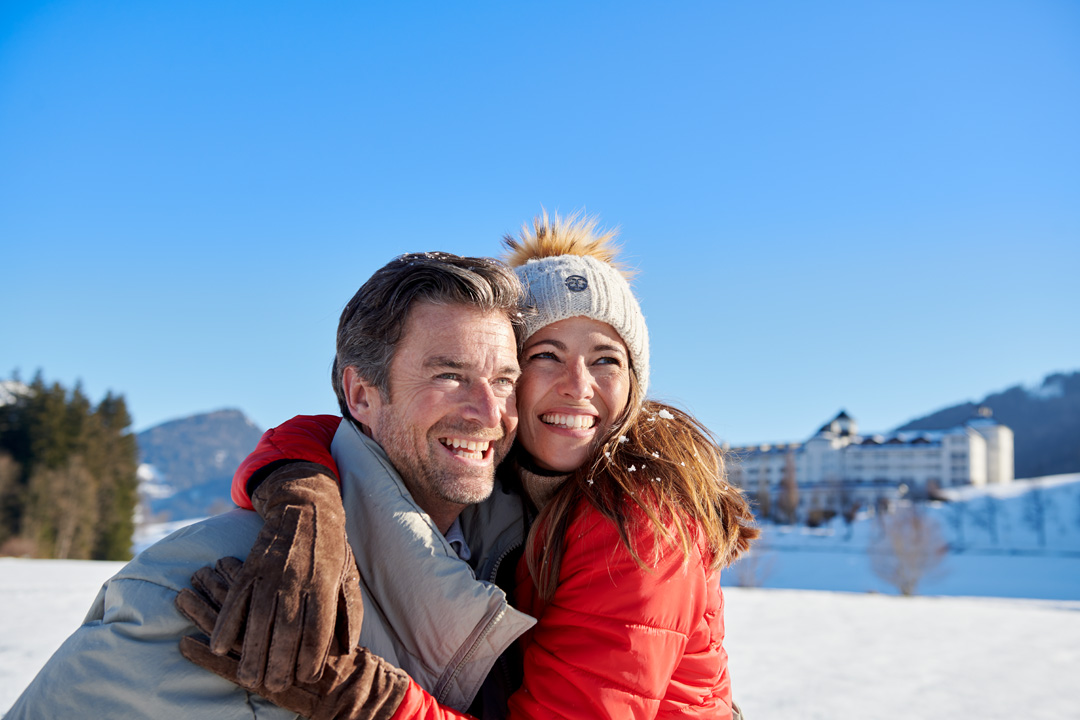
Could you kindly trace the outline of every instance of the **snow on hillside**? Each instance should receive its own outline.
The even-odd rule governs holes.
[[[1080,665],[1080,602],[955,598],[903,598],[879,595],[733,588],[726,591],[727,646],[735,697],[752,720],[904,718],[927,716],[957,718],[1048,720],[1075,716],[1075,678]],[[121,563],[0,559],[0,714],[10,706],[63,639],[78,626],[102,582],[121,567]]]
[[[182,528],[207,518],[189,518],[183,520],[149,524],[137,526],[132,539],[132,552],[136,554],[144,550],[164,538]]]
[[[969,487],[951,491],[952,502],[930,504],[928,514],[936,521],[949,550],[941,567],[918,587],[920,595],[971,595],[1080,601],[1080,473],[1017,481],[1005,486]],[[897,591],[872,573],[867,548],[880,531],[875,517],[864,513],[849,528],[840,517],[825,527],[815,528],[766,525],[755,553],[728,571],[731,582],[761,587],[892,593]]]
[[[167,483],[162,475],[153,464],[140,463],[137,469],[138,491],[141,496],[147,499],[161,499],[170,497],[176,493],[176,489]]]
[[[1065,393],[1065,378],[1060,376],[1048,376],[1043,382],[1038,385],[1023,388],[1031,398],[1043,400],[1064,397]]]
[[[29,392],[29,388],[25,384],[15,380],[0,380],[0,406],[14,403],[17,397],[21,395],[25,395]]]

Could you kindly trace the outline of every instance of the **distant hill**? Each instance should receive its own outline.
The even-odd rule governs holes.
[[[986,396],[980,403],[969,402],[943,409],[904,424],[897,431],[942,429],[956,426],[975,416],[978,406],[987,406],[992,410],[994,419],[1011,428],[1015,436],[1015,476],[1021,478],[1080,472],[1080,370],[1069,374],[1055,373],[1047,376],[1039,387],[1033,390],[1018,386]]]
[[[140,488],[149,505],[150,512],[160,520],[176,520],[213,514],[231,506],[230,494],[231,478],[238,465],[254,448],[262,433],[240,410],[227,409],[167,422],[137,434],[140,459]]]

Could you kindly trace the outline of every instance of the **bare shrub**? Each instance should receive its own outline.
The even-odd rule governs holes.
[[[18,480],[21,470],[20,466],[7,451],[0,449],[0,545],[16,534],[17,522],[13,522],[9,508],[17,502],[18,490]]]
[[[920,582],[939,566],[943,560],[947,550],[943,535],[936,521],[929,517],[916,504],[907,504],[888,514],[878,515],[879,535],[869,546],[872,570],[881,579],[897,588],[901,594],[907,596],[914,595]]]
[[[88,559],[92,552],[95,526],[99,519],[99,508],[96,499],[98,484],[81,456],[70,457],[67,463],[57,468],[38,467],[31,475],[28,488],[29,496],[26,512],[26,535],[35,539],[39,551],[49,550],[50,556],[60,559]]]
[[[772,516],[773,506],[770,489],[763,464],[759,472],[759,476],[756,496],[757,516],[760,522],[764,522]]]
[[[1036,487],[1027,493],[1024,502],[1023,518],[1030,528],[1036,532],[1039,548],[1045,548],[1047,537],[1046,529],[1047,511],[1047,503],[1042,488]]]
[[[733,574],[734,578],[733,584],[739,587],[750,588],[763,586],[765,582],[771,574],[775,563],[775,559],[772,554],[766,552],[759,548],[752,548],[747,552],[742,554],[739,559],[728,571]]]
[[[781,480],[780,495],[777,505],[778,512],[783,522],[787,524],[793,524],[797,522],[799,505],[799,489],[796,474],[796,465],[794,451],[789,449],[785,457],[785,463]]]
[[[15,487],[20,471],[20,466],[7,451],[0,450],[0,499],[6,495]]]
[[[31,539],[19,536],[15,536],[8,539],[0,545],[0,556],[8,557],[31,558],[37,557],[37,550],[36,543]]]
[[[849,540],[853,537],[854,524],[862,507],[861,503],[848,496],[842,498],[842,516],[844,520],[846,528],[845,540]]]
[[[808,527],[813,528],[821,527],[827,525],[836,515],[836,511],[829,503],[827,498],[823,500],[821,493],[815,491],[811,498],[810,507],[807,514],[806,523]]]

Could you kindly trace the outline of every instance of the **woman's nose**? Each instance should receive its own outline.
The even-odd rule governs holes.
[[[588,399],[592,397],[592,378],[583,359],[573,362],[569,362],[566,367],[566,371],[560,389],[563,395],[576,399]]]

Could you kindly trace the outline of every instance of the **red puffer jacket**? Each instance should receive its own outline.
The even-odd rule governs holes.
[[[731,696],[724,639],[723,601],[718,572],[711,571],[703,547],[697,545],[686,563],[675,549],[665,546],[659,561],[643,570],[620,540],[616,527],[587,503],[581,504],[569,529],[557,588],[549,603],[539,599],[523,558],[517,570],[516,607],[538,618],[538,623],[523,639],[525,683],[510,699],[510,718],[699,718],[730,718]],[[265,465],[287,459],[312,461],[336,469],[327,449],[341,419],[333,416],[301,416],[268,433],[234,476],[233,497],[247,501],[246,479]],[[394,719],[469,717],[440,706],[413,682]],[[640,558],[652,560],[656,543],[644,513],[631,504],[629,512],[632,540]]]
[[[718,573],[710,571],[702,547],[695,547],[687,562],[675,548],[665,544],[660,560],[646,569],[639,566],[621,541],[616,526],[587,503],[581,503],[568,530],[558,586],[547,604],[540,600],[523,561],[519,567],[515,606],[539,619],[537,625],[522,639],[525,663],[523,688],[510,698],[510,717],[633,718],[725,718],[731,716],[731,695],[724,638],[723,602]],[[629,504],[631,539],[642,560],[652,559],[656,543],[644,512]]]

